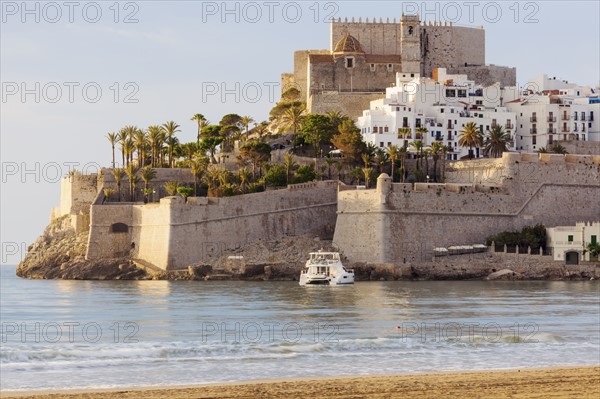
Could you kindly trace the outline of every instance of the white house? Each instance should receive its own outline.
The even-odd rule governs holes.
[[[487,87],[475,85],[473,81],[468,80],[466,75],[449,75],[443,67],[434,70],[433,78],[422,78],[417,74],[397,73],[395,86],[387,88],[385,98],[372,101],[369,110],[365,110],[357,122],[365,141],[381,148],[394,144],[400,146],[409,146],[411,142],[418,139],[422,140],[424,145],[428,146],[437,141],[449,147],[446,159],[455,160],[468,156],[469,149],[460,147],[458,143],[461,132],[467,123],[474,122],[482,132],[487,133],[492,126],[499,125],[514,138],[514,131],[516,124],[516,114],[502,105],[505,99],[514,99],[519,95],[515,88],[504,89],[498,84]],[[478,158],[483,156],[482,148],[473,148],[473,155]]]
[[[567,264],[577,264],[581,260],[591,261],[590,254],[586,249],[589,244],[598,244],[600,235],[600,221],[588,223],[578,223],[574,226],[560,226],[547,228],[547,246],[553,249],[554,260],[563,261]]]

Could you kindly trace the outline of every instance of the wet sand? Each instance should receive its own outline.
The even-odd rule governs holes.
[[[377,376],[310,378],[279,380],[170,388],[161,388],[121,389],[98,391],[16,393],[2,392],[1,397],[15,397],[37,399],[130,399],[147,398],[151,399],[166,398],[174,399],[277,398],[295,399],[314,398],[359,398],[363,399],[404,398],[583,398],[600,399],[600,366],[586,367],[554,368],[467,372]]]

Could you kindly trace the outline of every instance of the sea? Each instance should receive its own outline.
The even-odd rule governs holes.
[[[3,391],[20,391],[167,386],[302,377],[399,374],[467,370],[488,370],[600,364],[600,283],[596,281],[551,282],[547,281],[443,281],[431,282],[399,281],[357,282],[354,286],[332,287],[300,287],[297,282],[197,281],[90,281],[28,280],[15,277],[15,266],[2,266],[0,270],[1,325],[0,386]]]

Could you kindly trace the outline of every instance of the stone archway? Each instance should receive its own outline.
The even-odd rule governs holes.
[[[565,253],[565,263],[568,265],[578,265],[580,256],[579,252],[575,251],[569,251]]]

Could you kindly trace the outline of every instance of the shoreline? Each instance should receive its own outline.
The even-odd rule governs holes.
[[[224,398],[267,397],[295,398],[314,397],[349,397],[372,398],[395,397],[444,397],[449,398],[507,396],[514,398],[530,398],[534,397],[561,398],[575,397],[582,398],[596,398],[600,396],[600,364],[591,366],[558,366],[535,368],[429,372],[385,375],[365,375],[285,378],[158,387],[154,386],[110,388],[104,389],[85,389],[46,391],[0,391],[0,397],[28,399],[102,399],[137,398],[143,392],[143,397],[152,399],[161,398],[183,399],[192,398]]]

